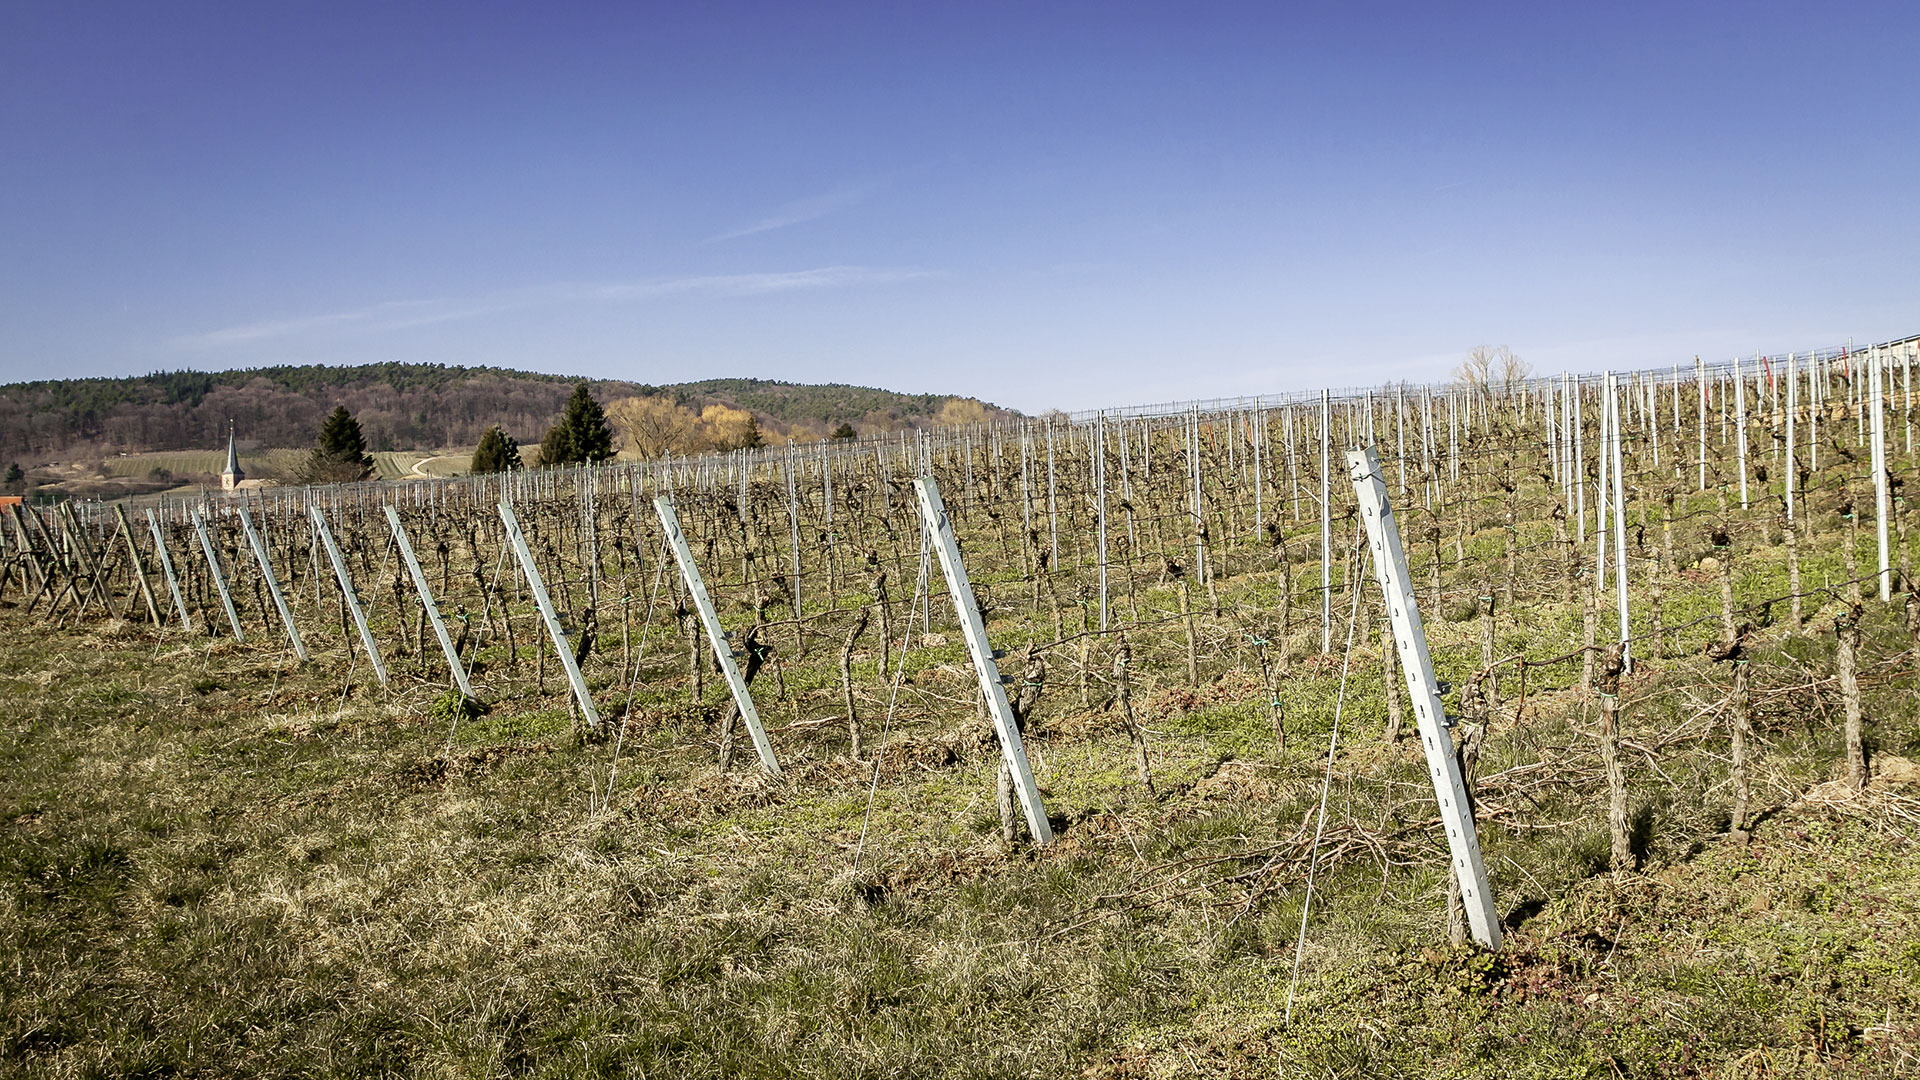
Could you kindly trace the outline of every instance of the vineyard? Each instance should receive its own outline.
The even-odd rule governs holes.
[[[216,477],[225,466],[226,458],[224,451],[179,451],[125,454],[105,459],[100,466],[105,475],[140,478],[159,472],[175,477]],[[432,475],[446,475],[452,465],[463,465],[471,455],[470,449],[465,455],[440,455],[424,452],[403,452],[381,451],[372,454],[376,477],[386,480],[406,479],[425,473]],[[258,453],[242,453],[239,458],[244,471],[253,476],[296,477],[307,461],[310,452],[301,450],[274,449]]]
[[[1920,881],[1909,868],[1920,801],[1920,618],[1907,492],[1917,468],[1912,342],[1652,371],[1193,403],[639,464],[8,510],[0,526],[0,625],[5,627],[0,1063],[19,1075],[366,1073],[613,1075],[1894,1075],[1920,1071]],[[1385,566],[1362,499],[1369,481],[1385,491],[1405,564]],[[1469,835],[1448,840],[1437,760],[1465,784]],[[1429,656],[1444,718],[1407,691]],[[1418,600],[1415,642],[1383,579]],[[1464,843],[1485,879],[1460,881]]]

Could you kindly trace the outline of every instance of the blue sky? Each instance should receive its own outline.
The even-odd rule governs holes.
[[[0,380],[293,363],[400,361],[489,364],[653,382],[740,375],[966,393],[1031,411],[1438,378],[1473,344],[1508,344],[1542,370],[1641,366],[1920,332],[1920,5],[970,4],[74,4],[19,0],[0,6]]]

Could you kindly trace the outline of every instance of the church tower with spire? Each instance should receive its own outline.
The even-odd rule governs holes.
[[[232,419],[230,422],[228,454],[225,470],[221,473],[222,490],[228,492],[236,490],[245,478],[238,461],[236,437]]]

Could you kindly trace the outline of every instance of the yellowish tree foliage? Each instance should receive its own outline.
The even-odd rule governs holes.
[[[706,406],[699,418],[700,433],[710,449],[729,450],[749,446],[754,429],[754,417],[750,411],[716,403]]]
[[[768,434],[759,430],[752,412],[720,403],[709,404],[698,413],[666,396],[653,395],[625,398],[606,406],[606,416],[619,436],[622,449],[633,457],[652,458],[668,453],[688,454],[714,450],[727,450],[762,444],[770,439]]]
[[[700,416],[663,396],[637,396],[618,400],[606,407],[606,416],[621,440],[621,448],[631,454],[645,458],[657,457],[669,452],[683,454],[706,449]]]
[[[984,404],[976,399],[955,397],[947,399],[934,418],[934,424],[941,426],[956,426],[984,422],[989,419],[988,411]]]

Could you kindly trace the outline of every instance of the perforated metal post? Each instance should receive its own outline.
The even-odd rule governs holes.
[[[146,515],[159,560],[182,627],[191,634],[192,624],[182,593],[179,588],[174,568],[156,512],[148,508]]]
[[[237,507],[247,540],[254,555],[296,655],[301,662],[306,662],[309,658],[295,625],[289,608],[280,589],[265,546],[253,525],[247,507],[243,504]]]
[[[1625,537],[1626,505],[1624,499],[1622,441],[1622,418],[1615,376],[1608,372],[1606,409],[1610,412],[1609,441],[1601,450],[1610,462],[1610,477],[1612,490],[1616,596],[1618,620],[1618,637],[1622,646],[1623,662],[1628,672],[1632,671],[1628,598],[1628,576]]]
[[[387,673],[380,653],[370,631],[346,566],[320,508],[316,506],[309,511],[315,534],[319,538],[333,568],[346,605],[350,613],[365,651],[380,683],[384,686],[388,681]]]
[[[792,573],[791,590],[793,614],[797,625],[803,616],[801,581],[800,523],[795,471],[796,467],[793,448],[790,444],[784,459],[784,476],[787,492],[792,552]],[[805,634],[801,631],[802,641]]]
[[[1197,404],[1190,409],[1187,431],[1188,440],[1187,457],[1191,482],[1190,510],[1193,522],[1195,547],[1194,580],[1196,584],[1205,584],[1210,578],[1206,562],[1205,522],[1203,498],[1202,473],[1200,460],[1201,428]]]
[[[1698,452],[1698,487],[1701,492],[1707,490],[1707,388],[1704,363],[1696,354],[1697,420]]]
[[[1880,349],[1871,350],[1865,367],[1870,381],[1869,407],[1871,411],[1870,427],[1876,506],[1876,531],[1878,563],[1879,597],[1883,603],[1890,601],[1892,581],[1890,562],[1888,526],[1890,503],[1884,409],[1884,389],[1885,367]]]
[[[1330,471],[1331,415],[1330,390],[1322,390],[1320,425],[1321,449],[1321,496],[1320,500],[1321,536],[1321,595],[1322,653],[1331,652],[1332,633],[1331,518],[1330,508],[1331,498]]]
[[[1474,939],[1490,950],[1501,947],[1502,933],[1480,851],[1472,810],[1450,734],[1443,724],[1444,712],[1399,533],[1375,453],[1371,447],[1347,451],[1348,464],[1369,542],[1376,577],[1382,589],[1448,842],[1453,870],[1460,887],[1462,902]]]
[[[1584,453],[1585,437],[1583,403],[1585,390],[1578,379],[1570,380],[1573,463],[1573,481],[1572,486],[1577,526],[1576,539],[1584,543],[1586,536],[1586,476]]]
[[[1732,380],[1734,385],[1737,461],[1739,471],[1741,510],[1749,509],[1747,422],[1745,380],[1737,355],[1732,362]]]
[[[690,596],[693,600],[711,646],[722,670],[765,772],[775,779],[781,778],[782,772],[761,721],[747,685],[737,666],[733,647],[720,622],[691,551],[682,532],[671,500],[665,496],[654,499],[655,509]]]
[[[461,693],[468,699],[475,698],[465,668],[444,624],[427,579],[415,556],[408,536],[393,506],[384,506],[384,510],[390,526],[390,530],[409,572],[426,615],[434,630],[449,666],[452,677]]]
[[[1611,465],[1611,424],[1616,420],[1612,407],[1612,375],[1609,371],[1604,377],[1605,398],[1601,403],[1601,422],[1597,449],[1599,456],[1596,484],[1596,549],[1595,562],[1597,591],[1604,592],[1607,588],[1610,496],[1609,476]]]
[[[930,535],[948,585],[975,670],[998,736],[1003,758],[1009,768],[1027,823],[1037,845],[1050,844],[1052,833],[1037,784],[1032,775],[1025,751],[952,528],[933,477],[921,476],[914,481],[922,520]]]
[[[579,705],[591,731],[599,732],[601,722],[562,626],[538,571],[535,561],[509,504],[502,502],[497,506],[510,544],[519,563]]]
[[[1096,525],[1098,556],[1100,629],[1104,632],[1109,628],[1109,580],[1107,526],[1106,473],[1105,467],[1106,447],[1104,413],[1096,418],[1093,429],[1091,465],[1096,495]]]
[[[1799,404],[1799,396],[1796,354],[1790,353],[1787,359],[1787,404],[1785,412],[1786,442],[1786,463],[1784,469],[1786,519],[1790,525],[1795,521],[1796,443],[1796,416]]]
[[[218,557],[207,532],[202,514],[199,509],[191,509],[190,516],[204,555],[209,565],[210,573],[220,597],[236,642],[244,642],[244,633],[219,563]]]

